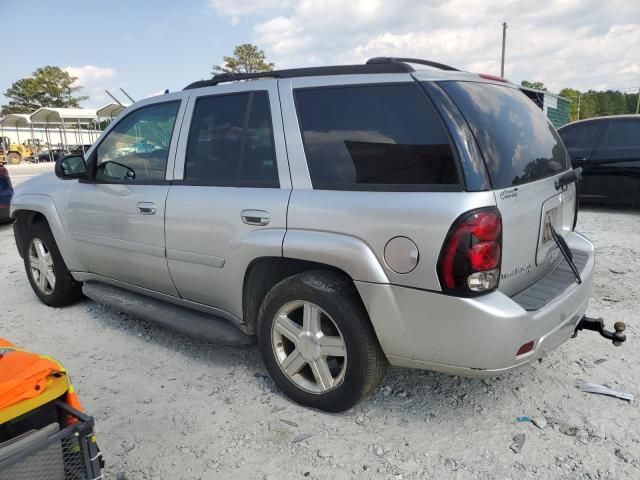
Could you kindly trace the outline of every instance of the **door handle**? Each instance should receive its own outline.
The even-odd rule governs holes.
[[[137,205],[137,212],[143,215],[153,215],[155,214],[157,209],[155,204],[151,202],[139,202]]]
[[[268,212],[260,210],[247,210],[243,210],[241,213],[241,218],[244,224],[253,225],[264,226],[268,224],[270,220],[270,215]]]

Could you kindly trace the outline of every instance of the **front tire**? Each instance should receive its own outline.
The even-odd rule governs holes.
[[[22,158],[20,154],[13,152],[12,152],[7,155],[7,161],[9,164],[16,165],[21,163]]]
[[[81,284],[74,280],[66,266],[58,249],[52,234],[45,223],[36,223],[30,226],[23,238],[24,263],[28,279],[35,293],[42,302],[53,307],[62,307],[75,302],[82,297]]]
[[[387,364],[363,305],[352,282],[342,275],[328,271],[309,271],[287,278],[273,287],[265,297],[258,316],[258,336],[259,348],[266,367],[276,384],[293,400],[301,404],[329,412],[339,412],[350,408],[373,393],[382,381]]]

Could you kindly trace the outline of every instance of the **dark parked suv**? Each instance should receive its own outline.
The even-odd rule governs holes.
[[[622,115],[624,116],[601,117],[575,122],[562,127],[558,131],[568,150],[574,167],[583,167],[583,179],[580,185],[579,195],[581,200],[585,201],[636,206],[640,206],[640,115]]]

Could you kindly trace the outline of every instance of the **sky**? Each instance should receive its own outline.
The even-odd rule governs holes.
[[[209,77],[212,65],[218,63],[240,43],[256,43],[279,68],[358,63],[375,56],[399,56],[425,58],[473,72],[499,74],[503,22],[508,22],[505,75],[510,81],[542,81],[555,93],[564,87],[636,91],[640,86],[640,0],[539,0],[535,1],[485,0],[158,0],[0,0],[0,18],[4,19],[0,43],[4,54],[0,69],[0,92],[43,65],[58,65],[78,77],[77,84],[83,86],[81,94],[91,97],[82,106],[95,108],[111,101],[104,92],[105,88],[126,101],[118,89],[123,87],[136,101],[168,89],[177,91],[193,81]]]

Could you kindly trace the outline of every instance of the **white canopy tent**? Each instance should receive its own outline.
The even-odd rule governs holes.
[[[129,106],[126,104],[110,103],[101,107],[96,110],[96,115],[99,121],[103,118],[107,118],[112,119],[118,116],[123,110]]]
[[[14,127],[16,131],[17,139],[20,144],[19,127],[27,128],[31,127],[31,123],[28,114],[9,114],[0,120],[0,128],[3,130],[0,132],[0,136],[4,137],[4,128],[9,128]]]
[[[75,134],[76,145],[84,145],[82,132],[88,132],[90,144],[94,142],[98,135],[98,131],[94,129],[98,119],[95,109],[75,108],[57,108],[41,107],[30,115],[30,120],[32,124],[43,124],[47,133],[49,128],[56,127],[60,130],[64,146],[67,150],[70,144],[67,135],[68,126],[75,125],[75,129],[70,130]],[[87,127],[82,130],[82,126]]]

